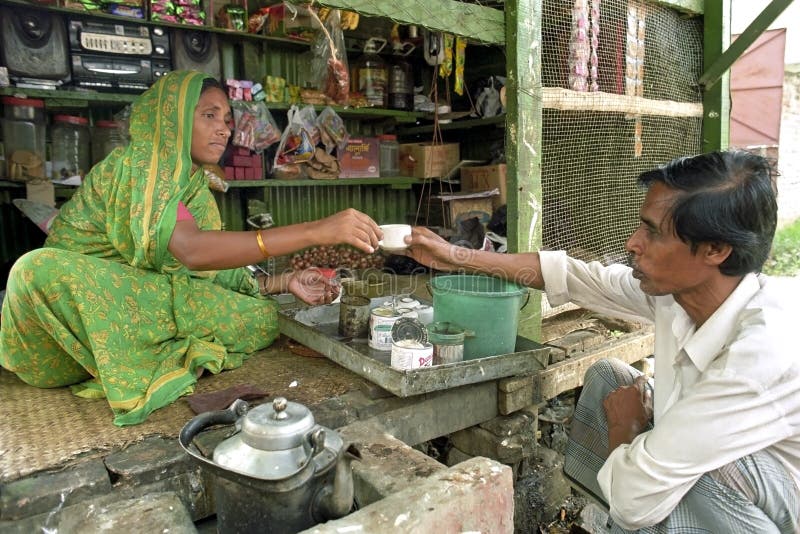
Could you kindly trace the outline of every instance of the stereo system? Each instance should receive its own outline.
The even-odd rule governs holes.
[[[70,81],[70,72],[69,55],[67,44],[67,33],[63,19],[54,13],[33,9],[12,9],[3,5],[0,9],[0,64],[7,67],[10,79],[18,86],[26,86],[50,88],[59,86]]]
[[[127,90],[140,91],[146,89],[159,77],[172,70],[170,56],[169,38],[164,28],[159,27],[151,28],[140,24],[78,19],[70,19],[68,23],[69,40],[72,62],[73,83],[79,86],[100,89]]]
[[[101,90],[141,92],[170,70],[200,70],[220,80],[221,74],[220,54],[217,35],[211,32],[193,29],[170,29],[139,24],[134,21],[113,21],[74,16],[63,18],[58,14],[36,8],[16,9],[0,5],[0,64],[7,67],[10,79],[18,86],[52,88],[71,83],[76,86]]]
[[[171,42],[172,46],[172,61],[174,70],[196,70],[204,72],[221,81],[222,73],[217,35],[210,32],[195,30],[173,29]]]

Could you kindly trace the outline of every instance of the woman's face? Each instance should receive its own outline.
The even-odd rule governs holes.
[[[192,160],[196,165],[211,164],[217,164],[221,158],[227,146],[231,133],[232,115],[226,94],[220,88],[212,87],[205,90],[201,95],[194,112],[194,119],[192,132],[191,153]]]

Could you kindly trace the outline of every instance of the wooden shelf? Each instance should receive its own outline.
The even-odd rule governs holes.
[[[113,104],[124,105],[133,102],[139,94],[132,94],[108,92],[100,92],[92,90],[72,89],[56,89],[52,90],[17,87],[1,87],[0,95],[7,96],[16,96],[23,95],[29,98],[41,99],[46,101],[47,107],[55,108],[64,107],[87,107],[91,104]]]
[[[144,25],[154,27],[163,27],[194,31],[204,31],[218,34],[224,37],[228,36],[236,40],[246,39],[250,40],[267,41],[273,44],[293,48],[308,49],[311,43],[307,40],[292,38],[270,36],[237,31],[211,26],[200,26],[184,24],[180,24],[114,15],[97,11],[87,11],[34,3],[23,0],[0,0],[0,5],[18,6],[27,9],[40,9],[60,13],[77,18],[84,17],[108,20],[115,22],[126,22],[130,24]]]
[[[440,123],[439,127],[441,131],[454,130],[460,130],[488,126],[496,126],[501,127],[505,126],[506,114],[496,116],[487,118],[477,118],[461,120],[455,120],[449,123],[442,124]],[[406,136],[429,133],[433,132],[433,124],[398,128],[398,135]]]
[[[74,107],[87,107],[91,104],[122,105],[132,103],[139,95],[135,94],[108,92],[78,89],[39,89],[16,87],[1,87],[0,95],[5,96],[24,95],[28,97],[46,100],[47,106],[51,108]],[[414,123],[427,114],[420,112],[411,112],[379,108],[356,108],[337,106],[331,106],[341,117],[350,119],[373,120],[392,118],[398,123]],[[284,103],[266,103],[268,109],[285,111],[289,109],[292,104]],[[326,107],[322,105],[314,105],[315,110],[320,111]],[[299,107],[306,106],[300,102]]]
[[[230,188],[279,187],[347,186],[368,185],[386,185],[393,189],[409,189],[413,185],[422,183],[422,180],[414,177],[399,176],[397,177],[371,178],[341,178],[330,180],[318,180],[308,179],[286,180],[271,179],[261,180],[234,180],[228,181]]]

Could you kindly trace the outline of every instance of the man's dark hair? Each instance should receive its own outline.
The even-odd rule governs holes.
[[[655,182],[660,182],[672,189],[682,192],[676,199],[670,211],[675,234],[695,252],[700,243],[723,243],[731,245],[732,253],[719,267],[722,275],[737,276],[760,271],[769,254],[777,223],[777,204],[775,186],[776,172],[766,158],[741,150],[731,150],[675,159],[660,168],[641,174],[636,181],[647,189]]]

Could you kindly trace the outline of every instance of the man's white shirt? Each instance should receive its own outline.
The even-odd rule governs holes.
[[[800,280],[749,274],[699,330],[671,296],[651,297],[643,293],[629,266],[582,262],[568,257],[564,252],[542,252],[540,258],[548,301],[553,307],[569,302],[610,316],[655,323],[654,429],[637,436],[631,444],[618,447],[611,454],[598,474],[599,485],[610,505],[612,519],[625,529],[635,529],[656,524],[668,515],[703,474],[765,448],[786,467],[800,489]]]

